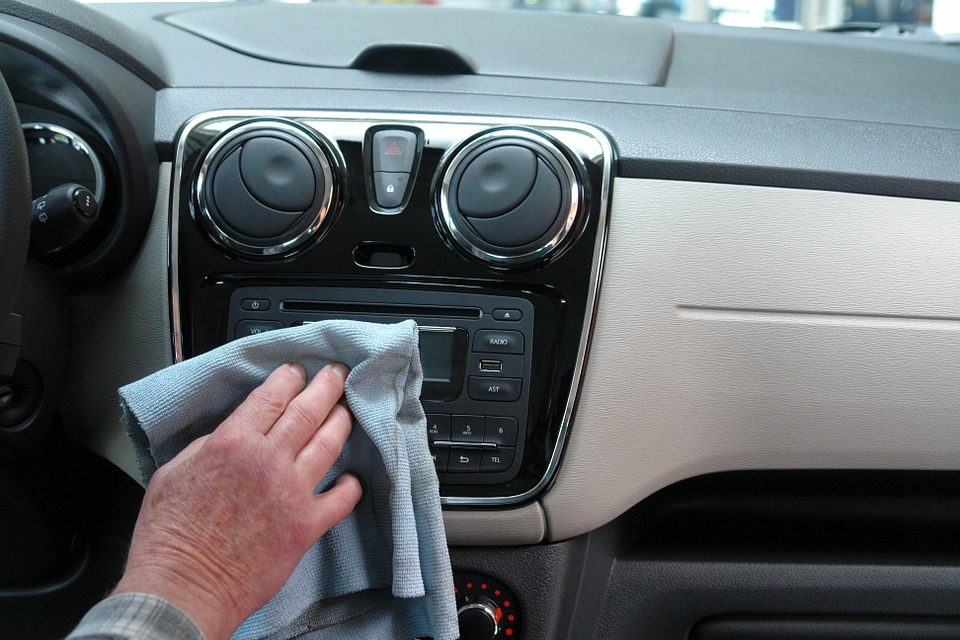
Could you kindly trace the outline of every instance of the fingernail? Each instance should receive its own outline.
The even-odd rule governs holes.
[[[346,471],[337,478],[336,484],[340,484],[347,481],[351,477],[357,481],[360,486],[362,492],[363,484],[358,475],[350,471]]]
[[[298,363],[288,363],[287,367],[288,366],[303,382],[305,385],[307,377],[305,370],[303,366]]]
[[[349,370],[347,366],[341,363],[337,362],[330,365],[331,368],[341,379],[345,381],[349,373]]]

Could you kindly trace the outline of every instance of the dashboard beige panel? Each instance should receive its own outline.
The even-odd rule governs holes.
[[[168,263],[168,217],[171,164],[163,164],[160,169],[157,201],[146,239],[133,264],[107,286],[73,296],[71,300],[71,335],[83,338],[72,341],[63,409],[71,416],[69,438],[109,460],[139,482],[141,477],[131,443],[123,430],[117,388],[172,364],[167,273]]]
[[[689,477],[724,470],[790,468],[960,469],[960,204],[828,192],[647,180],[616,180],[600,308],[579,407],[556,485],[543,499],[550,541],[572,537],[603,525],[660,488]]]
[[[545,533],[545,522],[543,510],[539,503],[533,503],[519,508],[498,510],[444,510],[443,515],[447,540],[450,545],[482,545],[495,546],[536,544],[543,540]]]

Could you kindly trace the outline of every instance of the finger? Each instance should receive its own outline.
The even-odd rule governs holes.
[[[289,363],[280,366],[272,372],[262,384],[252,391],[220,428],[252,430],[263,434],[267,433],[286,409],[289,404],[304,388],[306,381],[306,374],[301,364]]]
[[[352,512],[362,496],[362,488],[359,479],[351,473],[345,473],[338,478],[334,486],[326,492],[319,494],[313,498],[315,502],[314,517],[315,534],[317,539]]]
[[[324,367],[301,393],[291,400],[285,410],[267,434],[270,439],[276,442],[292,456],[296,456],[319,428],[343,394],[344,390],[344,383],[349,371],[344,364],[334,363]]]
[[[309,440],[298,453],[295,460],[298,468],[308,484],[314,485],[324,477],[339,456],[352,430],[353,416],[344,402],[339,402],[332,408],[323,424],[314,432]]]

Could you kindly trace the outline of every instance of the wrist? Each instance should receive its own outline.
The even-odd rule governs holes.
[[[170,571],[162,567],[138,567],[128,569],[111,594],[116,595],[127,593],[142,593],[156,596],[165,600],[179,609],[197,625],[206,640],[227,640],[243,620],[241,616],[234,613],[233,608],[216,597],[214,590],[198,581],[195,576],[187,576],[180,572]]]

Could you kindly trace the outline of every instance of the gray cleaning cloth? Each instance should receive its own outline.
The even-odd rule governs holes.
[[[364,495],[354,512],[328,532],[309,550],[284,587],[267,605],[248,619],[235,634],[234,639],[283,638],[393,640],[429,636],[437,640],[454,640],[458,633],[453,581],[440,508],[438,482],[427,441],[425,417],[419,399],[422,381],[417,328],[413,321],[386,325],[334,320],[247,337],[165,369],[119,390],[127,429],[133,441],[145,480],[196,438],[214,430],[274,368],[288,362],[300,362],[311,377],[329,362],[340,361],[352,369],[345,383],[345,398],[357,421],[341,456],[318,488],[327,488],[343,471],[352,471],[362,480]]]

